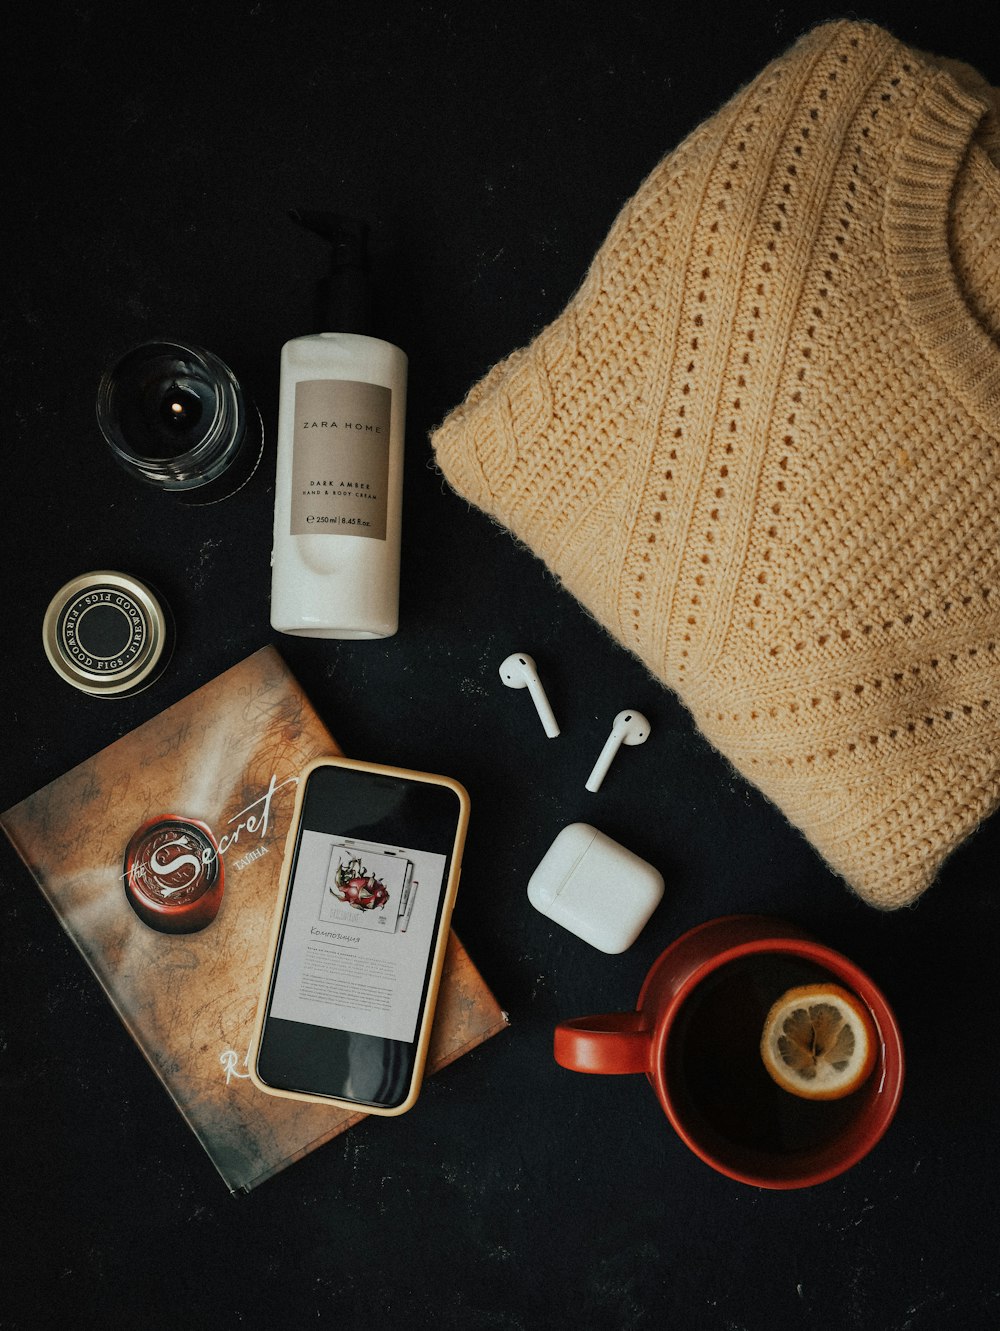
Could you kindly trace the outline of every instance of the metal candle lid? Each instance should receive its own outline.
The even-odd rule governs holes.
[[[64,585],[50,602],[43,621],[43,646],[51,665],[66,682],[95,697],[125,697],[150,685],[164,670],[173,647],[173,627],[169,611],[148,586],[128,574],[105,570],[82,574]]]

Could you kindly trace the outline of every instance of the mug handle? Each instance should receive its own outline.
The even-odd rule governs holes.
[[[598,1074],[620,1074],[649,1072],[653,1030],[644,1014],[640,1010],[583,1017],[559,1023],[554,1032],[554,1058],[561,1066],[579,1072]]]

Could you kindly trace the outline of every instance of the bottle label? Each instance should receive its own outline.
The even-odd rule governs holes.
[[[305,380],[296,384],[290,534],[294,536],[323,534],[350,535],[382,540],[386,538],[390,435],[391,389],[355,380]]]

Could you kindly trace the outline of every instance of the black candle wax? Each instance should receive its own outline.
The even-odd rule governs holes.
[[[172,458],[190,452],[203,440],[215,416],[217,388],[195,365],[178,357],[166,354],[143,360],[134,376],[120,375],[118,406],[121,429],[136,454],[152,459]]]

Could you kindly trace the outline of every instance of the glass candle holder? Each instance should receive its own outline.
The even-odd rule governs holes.
[[[119,464],[136,479],[161,489],[178,492],[191,503],[210,503],[229,496],[250,480],[263,452],[263,433],[259,414],[252,403],[248,405],[236,376],[222,360],[203,348],[164,339],[135,345],[107,367],[99,382],[96,407],[99,429]]]

